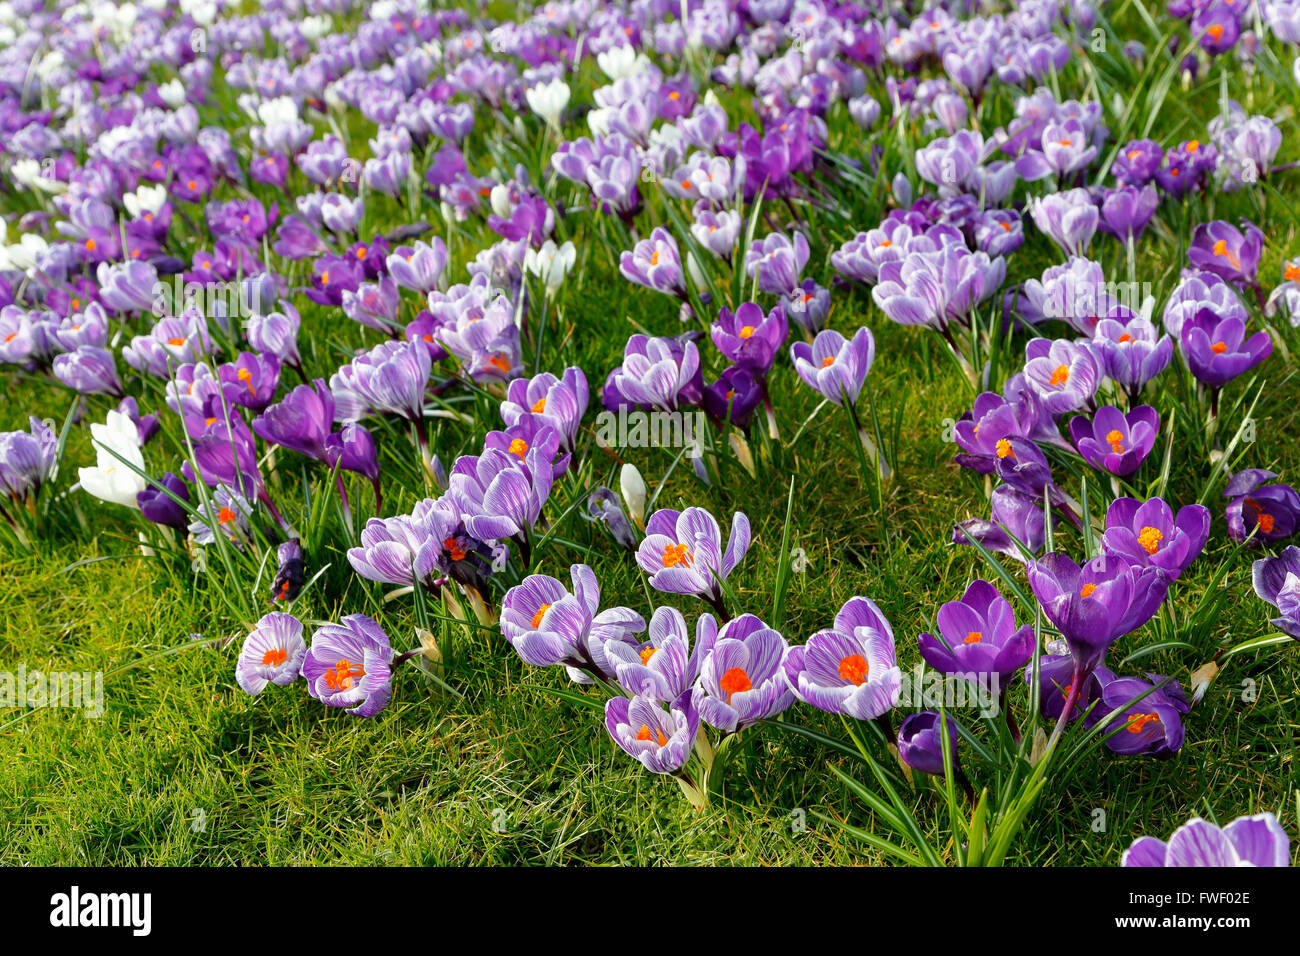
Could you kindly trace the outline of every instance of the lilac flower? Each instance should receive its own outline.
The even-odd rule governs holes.
[[[1115,500],[1108,510],[1102,543],[1106,553],[1120,556],[1137,566],[1153,566],[1165,570],[1172,580],[1176,580],[1202,551],[1207,540],[1211,522],[1210,511],[1202,505],[1193,504],[1182,507],[1175,516],[1171,508],[1163,499],[1156,497],[1143,502],[1126,496]]]
[[[1221,317],[1209,308],[1203,308],[1182,324],[1180,342],[1188,367],[1199,381],[1214,388],[1219,388],[1260,363],[1272,353],[1273,344],[1269,333],[1262,331],[1247,338],[1245,322],[1235,315]]]
[[[868,598],[855,596],[848,600],[836,615],[834,627],[815,632],[803,646],[792,646],[786,651],[782,664],[783,672],[791,690],[798,699],[827,712],[845,714],[861,720],[875,719],[887,713],[897,704],[901,690],[902,673],[897,665],[892,627],[876,604]]]
[[[847,402],[850,406],[855,405],[873,363],[875,354],[874,338],[868,328],[860,327],[851,340],[846,340],[838,331],[827,329],[819,333],[812,343],[796,342],[790,346],[790,356],[796,371],[804,382],[833,404],[841,405]]]
[[[1285,831],[1271,812],[1240,817],[1221,828],[1196,816],[1175,831],[1167,843],[1153,837],[1141,836],[1123,853],[1121,865],[1125,867],[1234,867],[1238,866],[1283,867],[1290,865],[1290,841]]]
[[[698,693],[687,690],[677,697],[666,710],[656,699],[642,696],[610,698],[605,705],[605,725],[613,741],[652,773],[673,774],[680,770],[690,758],[699,727]]]
[[[1127,755],[1149,754],[1160,759],[1169,759],[1181,749],[1185,732],[1181,717],[1191,709],[1182,687],[1174,680],[1152,691],[1165,677],[1149,674],[1150,682],[1134,677],[1102,679],[1098,702],[1087,718],[1088,726],[1099,724],[1113,711],[1123,708],[1120,714],[1105,726],[1102,733],[1110,735],[1105,745],[1114,752]],[[1145,693],[1141,700],[1129,703]]]
[[[1191,266],[1217,275],[1229,283],[1255,288],[1258,284],[1258,269],[1264,238],[1258,227],[1246,220],[1241,220],[1245,232],[1224,221],[1217,220],[1196,226],[1187,255]]]
[[[338,624],[326,624],[316,629],[302,665],[302,675],[307,681],[309,694],[328,706],[346,708],[347,712],[356,716],[373,717],[385,709],[391,697],[394,654],[387,635],[372,618],[360,614],[344,616]]]
[[[745,302],[734,313],[724,307],[720,310],[719,319],[713,323],[710,331],[714,343],[722,354],[735,364],[761,379],[767,375],[778,351],[784,343],[788,333],[788,324],[784,309],[779,305],[766,314],[754,302]]]
[[[898,732],[897,743],[900,759],[913,770],[936,776],[943,776],[945,772],[944,749],[940,727],[940,714],[934,711],[923,711],[908,716],[903,721]],[[946,714],[943,718],[943,729],[947,732],[950,759],[955,767],[957,760],[957,728],[951,717]]]
[[[613,667],[620,685],[630,694],[643,696],[666,703],[675,700],[695,685],[701,659],[710,651],[718,633],[717,625],[712,615],[704,614],[697,620],[695,644],[692,648],[686,622],[680,611],[672,607],[660,607],[655,610],[649,622],[645,641],[640,645],[622,642],[608,642],[605,646],[607,660]]]
[[[628,280],[642,286],[681,298],[686,296],[682,263],[676,241],[668,230],[658,227],[653,230],[650,237],[637,243],[631,252],[623,252],[620,259],[620,272]]]
[[[1084,406],[1092,399],[1100,382],[1101,371],[1095,356],[1088,347],[1065,340],[1034,339],[1026,347],[1025,381],[1034,395],[1051,415],[1060,415]]]
[[[606,644],[633,641],[633,635],[645,630],[645,622],[639,614],[623,606],[599,611],[600,587],[592,570],[587,565],[577,564],[571,567],[572,593],[558,579],[536,573],[509,590],[502,601],[500,625],[503,634],[524,661],[534,666],[562,665],[591,677],[615,678],[616,670],[606,651]]]
[[[1225,509],[1229,538],[1241,544],[1254,532],[1252,543],[1260,541],[1275,542],[1284,540],[1292,535],[1300,522],[1300,495],[1290,485],[1279,483],[1267,484],[1268,479],[1278,477],[1275,473],[1262,469],[1245,469],[1231,476],[1224,490],[1224,497],[1231,499]]]
[[[610,372],[602,392],[602,402],[606,408],[613,411],[625,406],[648,408],[670,411],[699,403],[703,386],[698,349],[693,341],[633,334],[629,339],[625,348],[623,364]]]
[[[802,233],[795,231],[793,241],[782,233],[774,233],[754,243],[746,253],[745,262],[746,275],[757,280],[759,290],[776,295],[786,295],[798,286],[801,273],[809,258],[810,252],[807,240]]]
[[[918,638],[922,657],[932,667],[941,672],[988,684],[991,688],[1005,692],[1004,680],[1027,663],[1033,655],[1035,638],[1032,623],[1016,629],[1013,608],[988,581],[974,580],[960,600],[943,604],[936,617],[940,638],[924,632]]]
[[[638,547],[637,562],[643,571],[651,575],[650,585],[666,593],[700,596],[721,610],[722,584],[744,557],[750,545],[750,525],[745,513],[734,513],[725,551],[722,546],[719,524],[707,510],[690,506],[683,511],[661,509],[651,516],[646,525],[647,536]]]
[[[1113,406],[1100,407],[1091,422],[1084,416],[1074,416],[1069,425],[1071,438],[1082,457],[1095,468],[1122,477],[1134,474],[1151,452],[1159,429],[1159,418],[1155,408],[1145,405],[1134,408],[1126,413]]]
[[[704,692],[697,700],[700,715],[707,724],[727,733],[734,733],[757,721],[771,718],[787,709],[795,700],[781,663],[788,647],[783,637],[753,614],[744,614],[723,626],[700,666],[699,688]]]
[[[307,645],[302,635],[303,625],[297,618],[285,613],[273,612],[262,617],[245,639],[237,661],[236,678],[240,687],[250,695],[257,695],[270,683],[280,686],[287,686],[298,679],[307,651]]]
[[[1280,614],[1270,622],[1274,627],[1300,641],[1300,548],[1288,545],[1278,556],[1259,559],[1252,565],[1252,579],[1255,592],[1260,599],[1274,606]]]

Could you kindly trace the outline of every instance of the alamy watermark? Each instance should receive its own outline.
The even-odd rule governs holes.
[[[180,274],[174,274],[170,283],[160,280],[155,282],[151,290],[153,296],[152,311],[155,316],[161,318],[178,316],[188,311],[197,309],[206,317],[246,318],[254,314],[255,296],[251,283],[230,281],[185,281]]]
[[[663,411],[655,410],[649,411],[622,408],[616,413],[608,410],[600,412],[596,419],[596,441],[603,447],[635,448],[658,447],[687,449],[690,458],[699,458],[709,446],[710,433],[707,416],[702,412]]]
[[[16,672],[0,672],[0,709],[13,708],[41,708],[56,707],[82,710],[87,718],[100,718],[103,714],[103,672],[72,672],[29,670],[21,663]]]

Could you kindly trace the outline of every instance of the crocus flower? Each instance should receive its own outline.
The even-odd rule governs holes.
[[[1197,379],[1208,386],[1218,388],[1257,365],[1271,354],[1273,345],[1270,335],[1262,330],[1247,338],[1245,322],[1235,315],[1221,317],[1209,308],[1203,308],[1182,324],[1180,340],[1183,353],[1189,368]]]
[[[607,643],[630,642],[633,635],[646,629],[642,616],[624,606],[599,611],[600,587],[590,567],[576,563],[570,569],[572,593],[556,578],[536,573],[509,590],[502,601],[500,625],[502,633],[525,662],[535,666],[562,665],[586,675],[588,680],[594,677],[616,678],[616,670],[606,651]]]
[[[1099,211],[1086,190],[1077,188],[1029,200],[1029,209],[1035,225],[1068,255],[1084,255],[1098,226],[1100,217]]]
[[[240,687],[250,695],[257,695],[270,683],[285,687],[298,679],[307,651],[307,646],[302,634],[304,625],[296,618],[286,613],[274,612],[261,617],[245,640],[236,663],[236,679]]]
[[[745,263],[746,275],[752,279],[756,278],[759,290],[776,295],[788,294],[798,286],[802,270],[809,258],[810,252],[807,240],[802,233],[795,231],[793,241],[782,233],[774,233],[753,244],[746,254]]]
[[[1159,429],[1159,418],[1155,408],[1145,405],[1134,408],[1126,413],[1113,406],[1101,406],[1091,422],[1084,416],[1076,416],[1071,419],[1069,427],[1071,437],[1081,456],[1095,468],[1121,477],[1134,474],[1151,452]]]
[[[264,409],[271,401],[279,384],[281,363],[273,354],[259,355],[243,351],[234,363],[219,366],[218,377],[222,384],[223,391],[228,401],[257,411]]]
[[[655,610],[648,625],[645,641],[639,645],[625,642],[606,642],[605,647],[607,659],[614,669],[619,683],[629,694],[643,696],[666,703],[675,700],[695,684],[701,659],[708,653],[717,637],[718,629],[714,618],[708,614],[701,615],[697,622],[695,643],[693,648],[684,617],[675,607],[660,607]]]
[[[1202,505],[1192,504],[1180,508],[1176,516],[1169,505],[1159,496],[1142,502],[1130,497],[1122,497],[1115,500],[1107,511],[1106,528],[1101,541],[1106,553],[1120,556],[1137,566],[1154,566],[1167,572],[1172,580],[1176,580],[1202,551],[1208,537],[1211,521],[1210,511]]]
[[[1121,865],[1125,867],[1285,867],[1290,865],[1290,842],[1288,836],[1272,812],[1240,817],[1221,828],[1196,816],[1175,831],[1167,843],[1156,838],[1147,836],[1140,837],[1123,853]]]
[[[722,584],[743,558],[750,546],[750,525],[745,513],[734,513],[725,551],[721,544],[721,533],[717,522],[707,510],[696,507],[689,507],[683,511],[661,509],[651,516],[646,526],[647,536],[638,547],[637,564],[650,576],[650,585],[666,593],[700,596],[720,608],[722,599]]]
[[[1226,281],[1242,286],[1254,287],[1258,285],[1258,269],[1264,238],[1260,229],[1245,219],[1241,221],[1245,232],[1226,222],[1218,220],[1197,225],[1186,255],[1192,267],[1218,275]]]
[[[868,598],[854,595],[837,613],[834,626],[814,633],[803,646],[792,646],[786,651],[782,666],[787,682],[797,698],[821,710],[848,715],[861,720],[874,719],[887,713],[898,703],[903,675],[897,665],[892,627],[876,604]]]
[[[448,262],[448,252],[442,238],[435,237],[430,244],[419,240],[412,246],[401,246],[393,250],[386,258],[387,272],[400,288],[426,293],[437,288],[439,280]]]
[[[0,489],[16,502],[24,502],[30,495],[34,495],[50,478],[54,471],[58,447],[58,436],[51,428],[32,416],[29,420],[29,431],[0,432]]]
[[[97,464],[92,468],[80,468],[78,474],[82,489],[96,498],[130,507],[137,507],[137,497],[147,486],[137,427],[126,414],[114,410],[107,412],[106,423],[95,423],[91,425],[92,440],[96,448]]]
[[[1129,186],[1108,190],[1101,201],[1099,229],[1125,242],[1136,241],[1141,236],[1154,213],[1159,201],[1158,193],[1154,187],[1147,185],[1140,188]]]
[[[1122,183],[1132,186],[1144,186],[1153,179],[1163,160],[1163,151],[1159,144],[1149,139],[1131,141],[1120,153],[1111,167],[1111,173]]]
[[[680,407],[697,404],[701,396],[703,384],[698,348],[693,341],[633,334],[625,346],[623,364],[611,371],[602,390],[602,404],[611,411],[627,406],[673,411]]]
[[[1066,703],[1074,693],[1077,676],[1076,663],[1069,654],[1042,654],[1039,659],[1038,682],[1040,708],[1043,716],[1051,721],[1061,718]],[[1076,702],[1067,719],[1072,722],[1082,716],[1091,704],[1100,694],[1103,681],[1115,680],[1115,675],[1103,665],[1098,665],[1083,681],[1077,694]],[[1031,685],[1033,681],[1033,666],[1032,662],[1025,667],[1024,675],[1026,684]]]
[[[1083,672],[1090,672],[1114,641],[1139,627],[1154,615],[1165,598],[1170,577],[1155,566],[1135,567],[1122,557],[1102,553],[1080,567],[1062,552],[1053,552],[1027,566],[1029,583],[1046,616],[1062,634],[1078,667]]]
[[[511,381],[500,409],[502,418],[509,427],[527,418],[551,427],[562,437],[562,447],[569,451],[573,450],[576,437],[588,404],[588,384],[584,373],[579,367],[568,367],[560,379],[548,372],[542,372],[531,379],[517,378]]]
[[[327,458],[325,443],[333,425],[335,410],[333,395],[320,378],[311,384],[296,387],[280,402],[267,408],[252,424],[253,431],[265,440],[299,452],[324,463]]]
[[[667,709],[656,698],[640,696],[611,698],[605,705],[605,725],[611,737],[619,747],[653,773],[672,774],[680,770],[690,758],[699,727],[698,692],[686,690],[674,700]]]
[[[756,303],[745,302],[734,312],[724,307],[720,311],[718,320],[711,327],[712,340],[719,350],[731,361],[760,379],[766,376],[780,347],[784,344],[788,331],[788,324],[784,309],[779,305],[766,314]]]
[[[790,357],[800,378],[834,405],[855,405],[874,360],[875,344],[871,331],[864,326],[858,329],[852,339],[847,340],[836,330],[826,329],[819,333],[812,343],[796,342],[790,347]]]
[[[1038,410],[1026,402],[1014,402],[994,392],[985,392],[976,397],[972,410],[964,414],[956,423],[953,430],[954,440],[963,451],[953,458],[958,464],[982,474],[993,473],[998,458],[1005,457],[1012,452],[1009,442],[1011,438],[1032,438]]]
[[[628,551],[635,551],[638,543],[638,539],[626,514],[617,497],[609,488],[602,486],[593,491],[589,497],[587,510],[583,517],[601,523],[619,545]]]
[[[681,259],[676,241],[671,233],[661,227],[656,227],[648,238],[637,243],[631,252],[623,252],[620,259],[620,272],[628,280],[651,289],[684,298],[686,293]]]
[[[1260,599],[1274,606],[1280,615],[1269,622],[1280,631],[1300,640],[1300,547],[1288,546],[1278,556],[1259,559],[1252,565],[1252,577],[1254,590]]]
[[[272,600],[290,602],[296,598],[306,582],[304,556],[299,540],[294,538],[280,544],[277,548],[277,569],[272,584]]]
[[[734,733],[756,721],[770,718],[786,710],[795,701],[781,663],[787,647],[783,637],[753,614],[744,614],[723,626],[700,667],[699,687],[704,693],[696,701],[702,719],[711,726],[728,733]]]
[[[923,632],[918,639],[922,658],[938,671],[985,683],[995,690],[1005,690],[1001,681],[1027,663],[1032,656],[1035,639],[1033,625],[1027,624],[1016,630],[1013,608],[988,581],[974,580],[960,600],[944,603],[936,617],[940,637]]]
[[[1094,353],[1086,346],[1065,340],[1032,339],[1026,347],[1027,360],[1024,371],[1025,381],[1035,396],[1050,414],[1059,415],[1080,408],[1092,399],[1100,382],[1101,370]]]
[[[1153,324],[1145,319],[1135,316],[1124,322],[1108,317],[1099,320],[1093,335],[1092,344],[1101,361],[1104,373],[1127,391],[1134,405],[1143,386],[1154,378],[1167,367],[1172,357],[1173,341],[1169,335],[1160,336]]]
[[[1280,482],[1268,484],[1268,479],[1279,477],[1275,473],[1262,469],[1245,469],[1231,476],[1224,490],[1224,497],[1231,499],[1226,507],[1226,517],[1229,536],[1236,542],[1244,542],[1253,531],[1252,543],[1261,540],[1269,542],[1281,541],[1291,536],[1300,522],[1300,495],[1289,485]]]
[[[85,394],[101,394],[117,397],[123,396],[123,388],[117,373],[114,357],[108,349],[89,345],[81,345],[70,352],[55,356],[52,363],[52,372],[60,382],[75,391]]]
[[[528,88],[525,93],[525,98],[530,109],[555,129],[559,128],[560,118],[570,99],[570,88],[562,79],[557,78]]]
[[[364,614],[344,616],[338,624],[325,624],[315,631],[302,664],[302,675],[307,680],[309,694],[328,706],[346,708],[347,712],[357,716],[372,717],[384,710],[392,695],[392,669],[394,654],[387,635],[377,622]]]
[[[424,391],[433,364],[429,353],[420,343],[389,341],[380,344],[341,368],[331,377],[330,388],[337,402],[341,403],[339,391],[356,397],[348,405],[349,413],[338,416],[347,420],[363,417],[366,409],[397,414],[417,424],[422,418]]]
[[[1087,718],[1089,726],[1099,724],[1113,711],[1123,708],[1120,714],[1106,725],[1102,733],[1111,735],[1105,745],[1114,752],[1127,755],[1148,754],[1164,760],[1173,757],[1181,748],[1185,734],[1182,717],[1190,708],[1184,691],[1175,680],[1155,690],[1151,689],[1166,679],[1157,675],[1148,675],[1150,682],[1134,676],[1110,680],[1102,679],[1098,702]],[[1145,693],[1141,700],[1132,701]]]
[[[944,750],[940,726],[940,715],[934,711],[924,711],[905,717],[900,727],[897,739],[899,756],[910,769],[940,777],[945,773]],[[943,728],[948,734],[950,759],[955,767],[957,760],[957,728],[951,717],[944,715]]]
[[[185,533],[189,524],[189,514],[174,498],[186,502],[190,500],[187,485],[183,479],[168,471],[161,479],[151,483],[137,494],[136,503],[144,517],[153,523]]]
[[[748,429],[753,414],[763,397],[763,387],[748,370],[730,365],[715,382],[705,387],[701,400],[701,406],[714,422],[720,424],[729,418],[732,423],[743,429]]]

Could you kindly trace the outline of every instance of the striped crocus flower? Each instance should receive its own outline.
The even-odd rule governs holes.
[[[251,695],[259,694],[269,683],[285,687],[298,679],[308,649],[302,635],[303,626],[298,619],[287,613],[273,612],[262,617],[246,638],[236,663],[236,679],[240,687]]]

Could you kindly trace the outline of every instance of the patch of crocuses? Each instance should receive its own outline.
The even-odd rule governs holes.
[[[472,679],[491,697],[534,684],[602,708],[609,743],[704,807],[726,772],[743,774],[760,802],[788,775],[836,781],[822,764],[901,793],[959,784],[974,805],[1030,766],[1049,787],[1076,785],[1063,766],[1087,734],[1106,742],[1089,760],[1180,759],[1186,746],[1217,741],[1210,682],[1242,661],[1228,632],[1252,560],[1254,653],[1300,639],[1300,494],[1270,467],[1292,475],[1300,269],[1284,211],[1300,160],[1274,81],[1300,50],[1298,4],[1175,2],[1155,13],[1178,61],[1167,82],[1227,91],[1211,117],[1149,97],[1139,140],[1121,107],[1164,52],[1133,40],[1101,58],[1084,47],[1133,25],[1133,11],[1092,1],[868,6],[799,0],[603,3],[575,0],[475,9],[404,1],[108,4],[0,3],[0,355],[14,430],[0,432],[0,540],[21,558],[56,544],[63,528],[139,551],[214,607],[235,685],[266,708],[296,688],[324,706],[384,723],[395,695],[438,711]],[[1124,866],[1286,865],[1290,841],[1271,812],[1217,826],[1200,819],[1123,851]],[[750,747],[729,769],[733,742],[793,733],[807,748]],[[990,843],[953,832],[944,861]],[[971,819],[1006,821],[1005,804]]]

